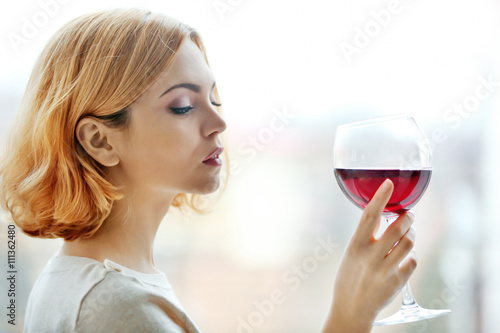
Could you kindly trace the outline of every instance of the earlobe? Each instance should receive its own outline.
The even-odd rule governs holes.
[[[75,132],[77,140],[83,148],[91,157],[104,166],[110,167],[118,164],[119,160],[119,156],[116,150],[111,143],[109,139],[109,129],[103,124],[96,119],[89,117],[81,118],[77,124]]]

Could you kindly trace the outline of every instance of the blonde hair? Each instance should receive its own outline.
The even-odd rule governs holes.
[[[129,117],[128,108],[156,81],[172,62],[183,40],[187,37],[196,43],[206,57],[204,46],[197,32],[186,25],[163,15],[140,9],[115,9],[82,16],[69,22],[52,37],[38,59],[28,83],[18,116],[12,130],[7,151],[0,169],[0,201],[4,209],[8,211],[16,224],[27,234],[34,237],[51,238],[61,237],[67,240],[91,237],[101,226],[110,213],[113,202],[124,197],[120,190],[108,181],[102,166],[88,155],[75,137],[75,129],[78,122],[83,116],[95,116],[111,127],[126,128]],[[178,207],[187,206],[199,212],[197,195],[178,194],[171,205]]]

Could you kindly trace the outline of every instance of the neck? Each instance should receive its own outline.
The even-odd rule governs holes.
[[[159,273],[154,265],[153,250],[154,240],[159,226],[176,194],[164,194],[152,193],[148,195],[140,195],[136,193],[114,203],[110,214],[101,227],[93,236],[87,239],[79,239],[72,241],[65,241],[59,255],[66,255],[86,257],[102,262],[107,259],[134,270],[146,273]]]

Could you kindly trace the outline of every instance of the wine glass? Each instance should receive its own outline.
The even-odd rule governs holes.
[[[388,178],[394,183],[394,190],[382,214],[389,224],[395,221],[399,215],[411,209],[419,200],[425,191],[429,183],[432,171],[432,154],[429,141],[411,114],[403,114],[371,119],[339,126],[336,133],[334,145],[334,170],[337,181],[342,191],[351,202],[363,209],[365,208],[383,181]],[[419,306],[413,296],[408,283],[402,288],[402,305],[399,311],[390,317],[374,322],[374,326],[388,325],[402,323],[407,323],[441,316],[451,312],[447,309],[433,310],[423,308]]]

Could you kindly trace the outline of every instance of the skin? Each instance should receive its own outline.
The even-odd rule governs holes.
[[[146,273],[158,273],[153,261],[153,243],[158,227],[169,208],[174,197],[179,193],[209,193],[218,189],[220,166],[207,165],[201,162],[216,148],[222,146],[219,136],[227,126],[215,107],[214,78],[199,49],[192,41],[186,40],[181,46],[172,65],[151,88],[146,91],[130,109],[131,115],[129,126],[125,130],[109,129],[97,119],[89,117],[80,120],[76,129],[76,136],[83,148],[97,161],[105,167],[110,180],[113,184],[123,187],[125,198],[114,202],[105,227],[99,229],[91,238],[66,241],[59,252],[60,256],[69,255],[91,258],[101,262],[108,259],[135,270]],[[414,217],[410,215],[401,215],[378,240],[373,236],[380,220],[381,213],[393,190],[393,184],[386,180],[365,210],[358,227],[346,250],[336,278],[332,306],[322,332],[369,332],[373,321],[380,310],[394,298],[416,267],[415,254],[409,254],[414,242],[414,231],[410,228]],[[166,92],[170,88],[182,83],[196,84],[200,91],[181,87]],[[177,114],[170,108],[180,108],[192,105],[192,110],[182,115]]]
[[[415,239],[415,233],[411,226],[415,217],[410,213],[402,215],[386,229],[382,236],[378,240],[374,236],[379,226],[381,214],[391,195],[394,187],[390,180],[386,180],[380,187],[364,211],[358,226],[345,251],[338,270],[334,288],[334,295],[331,309],[322,333],[332,332],[341,333],[363,333],[371,331],[371,325],[380,311],[394,299],[416,268],[417,263],[415,254],[412,250]]]
[[[135,270],[147,273],[157,273],[153,258],[153,243],[159,224],[167,212],[175,196],[179,193],[209,193],[215,191],[219,185],[220,166],[208,166],[201,162],[218,147],[222,146],[219,135],[225,130],[226,124],[213,104],[220,102],[215,100],[213,75],[197,46],[187,39],[182,44],[172,65],[130,108],[131,118],[126,130],[109,129],[97,119],[89,117],[81,119],[76,128],[77,138],[85,150],[96,160],[104,166],[112,183],[124,187],[125,199],[114,202],[106,227],[99,229],[93,237],[64,243],[59,254],[88,257],[102,262],[106,258]],[[182,83],[196,84],[200,90],[196,92],[186,88],[176,88],[164,94],[168,89]],[[195,108],[184,114],[176,114],[169,108],[181,108],[187,106]]]

